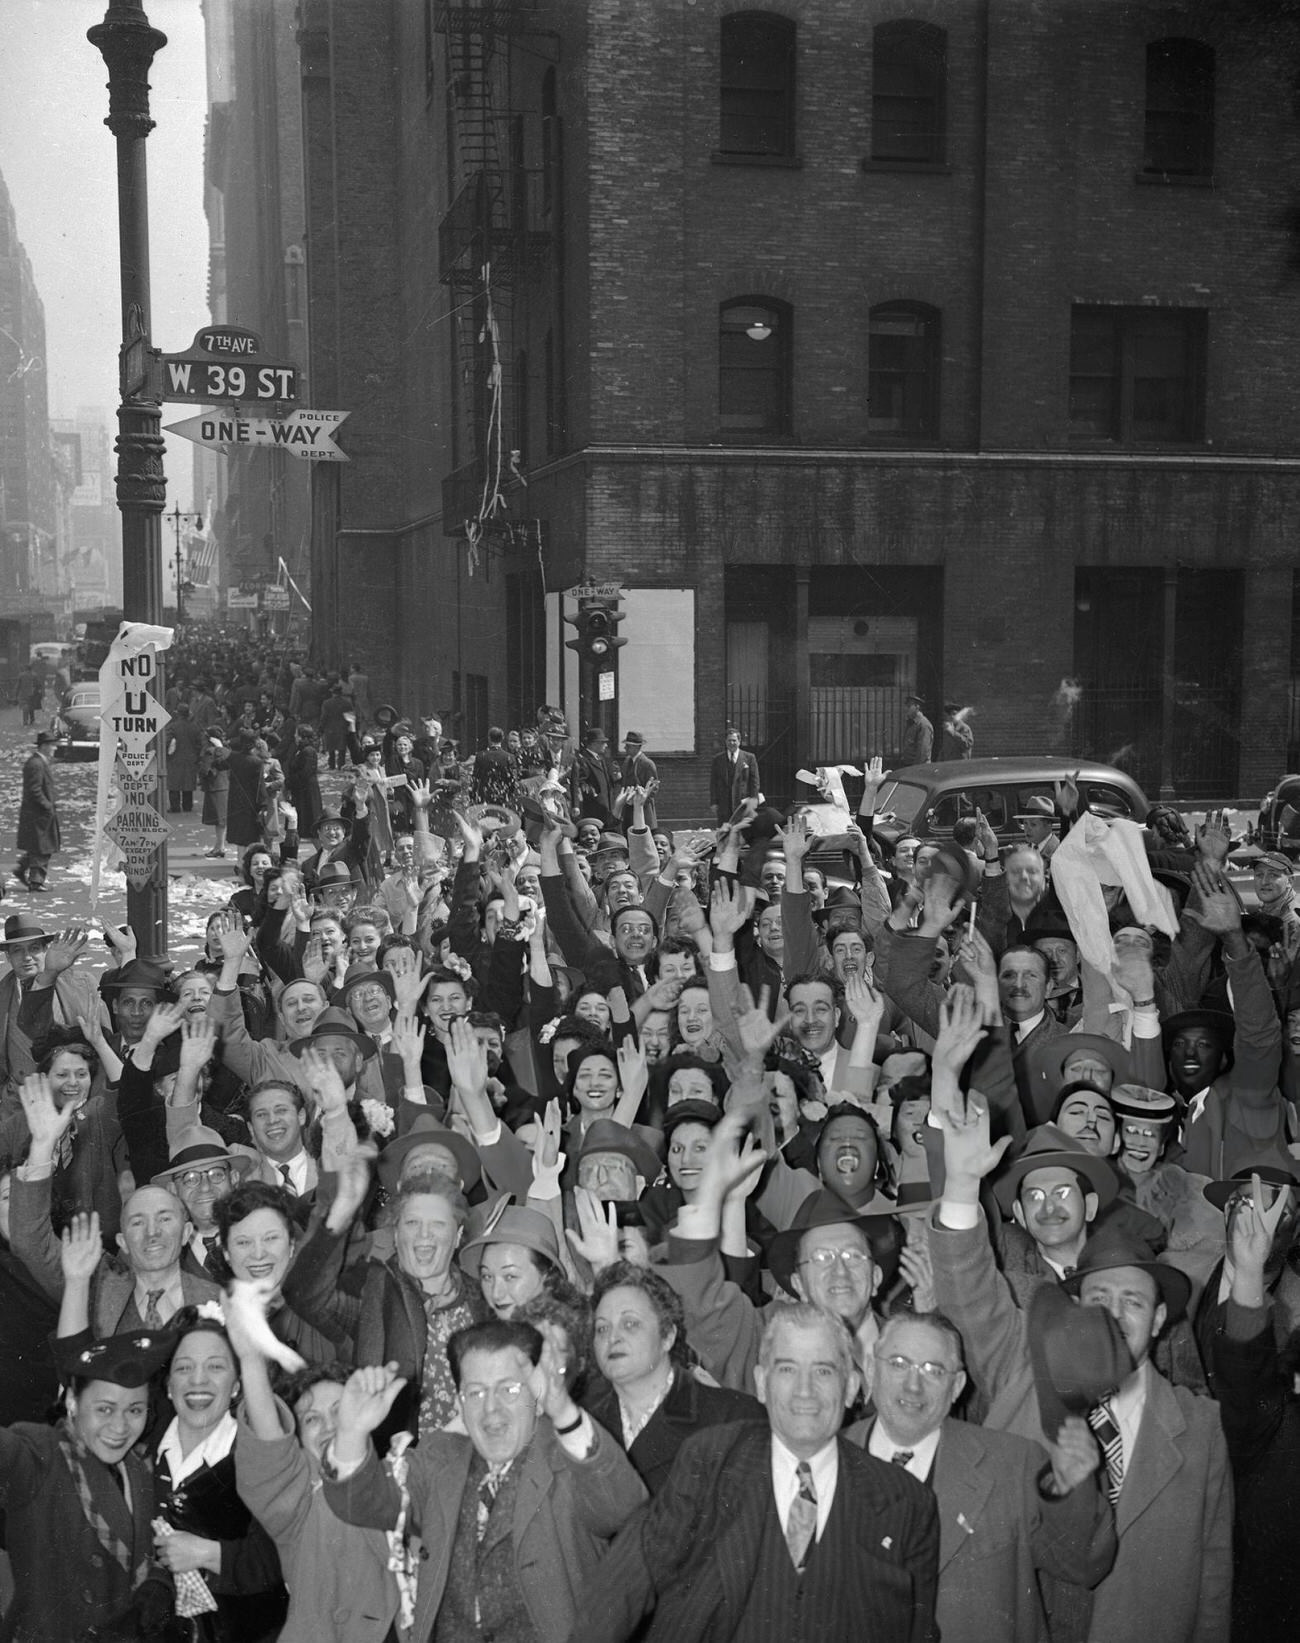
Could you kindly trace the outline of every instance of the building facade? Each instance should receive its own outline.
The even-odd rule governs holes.
[[[455,705],[469,734],[483,717],[513,721],[544,698],[644,733],[662,779],[661,815],[705,815],[709,763],[730,720],[758,752],[768,793],[789,794],[800,765],[897,756],[905,696],[917,691],[937,726],[946,700],[973,705],[977,752],[1086,754],[1126,764],[1154,796],[1257,797],[1291,760],[1300,444],[1294,364],[1300,339],[1299,28],[1293,9],[1266,3],[999,0],[797,0],[746,10],[715,0],[596,0],[370,7],[306,0],[300,6],[310,224],[332,225],[333,248],[309,232],[315,382],[334,370],[354,464],[315,475],[313,565],[332,585],[327,645],[399,639],[386,676],[409,708]],[[566,647],[570,587],[619,583],[625,612],[608,705]]]
[[[6,602],[6,615],[46,608],[42,601],[56,572],[56,504],[54,459],[51,449],[45,357],[45,316],[27,252],[20,239],[14,209],[5,183],[0,177],[0,598]]]

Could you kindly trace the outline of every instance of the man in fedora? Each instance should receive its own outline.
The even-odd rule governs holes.
[[[38,732],[34,750],[25,761],[22,771],[22,787],[16,843],[19,854],[15,874],[30,892],[44,892],[50,858],[61,849],[61,835],[52,771],[53,748],[59,743],[57,737],[45,730]]]
[[[875,1415],[852,1426],[844,1435],[881,1461],[903,1467],[932,1490],[938,1507],[940,1542],[937,1618],[944,1643],[987,1643],[993,1627],[1003,1643],[1036,1643],[1048,1633],[1040,1582],[1043,1576],[1091,1589],[1111,1569],[1116,1547],[1113,1513],[1096,1476],[1102,1455],[1084,1417],[1069,1416],[1046,1449],[1023,1437],[952,1418],[951,1409],[966,1385],[960,1334],[943,1314],[898,1312],[885,1321],[864,1369]]]
[[[0,1119],[20,1111],[19,1090],[22,1080],[35,1070],[31,1044],[52,1025],[75,1026],[80,1016],[98,1020],[99,1006],[93,983],[67,965],[50,974],[45,964],[56,939],[31,914],[16,913],[6,917],[0,950],[7,961],[7,971],[0,979]],[[52,987],[47,1017],[33,1030],[20,1021],[23,1006],[42,985]]]
[[[1060,843],[1059,818],[1056,806],[1053,800],[1045,794],[1035,794],[1026,800],[1024,810],[1015,814],[1012,819],[1020,823],[1025,839],[1038,850],[1044,862],[1048,862]]]
[[[657,768],[653,760],[644,752],[645,738],[639,731],[629,730],[624,735],[624,750],[619,777],[622,789],[625,793],[637,788],[645,789],[647,795],[643,812],[644,824],[652,833],[658,825],[654,794],[658,784]],[[618,811],[617,822],[626,830],[633,823],[633,806],[629,798]]]
[[[1216,1404],[1164,1379],[1150,1360],[1155,1341],[1185,1310],[1191,1286],[1186,1274],[1155,1258],[1150,1247],[1120,1230],[1106,1228],[1086,1243],[1063,1287],[1084,1306],[1104,1307],[1116,1320],[1135,1366],[1088,1415],[1106,1459],[1106,1488],[1115,1506],[1118,1549],[1114,1566],[1093,1592],[1090,1620],[1078,1630],[1091,1643],[1109,1643],[1118,1638],[1158,1638],[1164,1643],[1225,1643],[1229,1631],[1232,1499],[1226,1446]],[[1044,1434],[1030,1360],[1026,1319],[997,1268],[980,1204],[981,1184],[999,1165],[1007,1142],[990,1142],[987,1102],[974,1093],[964,1101],[954,1080],[941,1073],[934,1083],[934,1108],[943,1132],[945,1180],[940,1207],[929,1232],[937,1303],[961,1332],[968,1371],[989,1405],[985,1424],[1042,1440]]]
[[[248,1153],[231,1151],[216,1131],[196,1125],[178,1136],[170,1154],[168,1167],[155,1175],[152,1184],[171,1190],[184,1205],[189,1217],[188,1232],[181,1265],[191,1262],[198,1272],[219,1282],[223,1278],[213,1270],[212,1257],[220,1242],[215,1206],[253,1173],[257,1163]]]
[[[1001,1229],[1001,1265],[1022,1307],[1039,1283],[1063,1281],[1075,1268],[1099,1212],[1112,1204],[1118,1195],[1118,1177],[1108,1162],[1051,1122],[1030,1131],[1013,1164],[995,1180],[994,1195],[1009,1224]]]

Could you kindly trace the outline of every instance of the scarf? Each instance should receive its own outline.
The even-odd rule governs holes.
[[[414,1623],[418,1560],[410,1544],[407,1531],[410,1509],[407,1450],[414,1441],[412,1433],[400,1432],[393,1437],[385,1465],[398,1489],[400,1497],[399,1513],[394,1528],[385,1534],[389,1550],[387,1568],[394,1574],[399,1594],[398,1627],[407,1632]]]
[[[88,1452],[83,1441],[72,1429],[65,1425],[59,1438],[59,1447],[72,1479],[85,1520],[102,1547],[127,1574],[133,1591],[142,1585],[149,1572],[149,1557],[144,1557],[132,1568],[131,1550],[115,1533],[94,1502],[84,1465]]]

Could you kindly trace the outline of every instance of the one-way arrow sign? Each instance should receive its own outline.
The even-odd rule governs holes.
[[[351,460],[333,441],[332,435],[351,413],[342,411],[297,408],[283,418],[244,418],[233,412],[210,412],[164,427],[193,442],[225,453],[235,447],[262,446],[284,449],[290,456],[311,461],[345,462]]]

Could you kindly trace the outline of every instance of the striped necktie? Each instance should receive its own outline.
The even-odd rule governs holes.
[[[914,1456],[914,1450],[899,1449],[894,1451],[890,1458],[892,1464],[906,1468]]]
[[[1103,1400],[1090,1411],[1088,1417],[1089,1424],[1096,1435],[1104,1453],[1107,1477],[1106,1487],[1108,1496],[1113,1504],[1118,1500],[1124,1477],[1124,1455],[1122,1438],[1110,1400]]]
[[[798,1490],[789,1510],[785,1532],[788,1547],[796,1570],[802,1571],[817,1525],[817,1497],[809,1464],[801,1460],[797,1467]]]

